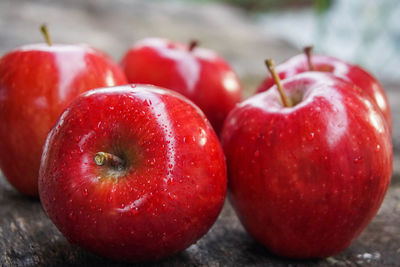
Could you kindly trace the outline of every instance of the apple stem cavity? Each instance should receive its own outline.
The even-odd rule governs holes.
[[[41,31],[45,39],[45,40],[49,46],[53,46],[51,45],[53,44],[49,34],[48,28],[47,28],[46,24],[42,24],[40,28]]]
[[[198,45],[198,41],[196,40],[191,40],[189,44],[188,49],[190,52],[194,50]]]
[[[95,156],[94,155],[94,160],[96,164],[96,165],[101,166],[108,165],[116,169],[123,169],[125,165],[125,162],[119,157],[113,154],[104,152],[97,152]]]
[[[280,78],[277,73],[275,69],[275,64],[273,60],[272,59],[268,59],[264,61],[270,73],[274,80],[279,92],[284,107],[291,107],[293,106],[290,98],[288,98],[284,91]]]
[[[315,69],[312,63],[311,57],[312,53],[313,46],[307,46],[303,48],[305,55],[306,55],[309,68],[310,71],[314,71]]]

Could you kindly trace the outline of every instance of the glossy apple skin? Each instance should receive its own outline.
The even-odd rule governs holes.
[[[376,103],[382,112],[388,124],[390,131],[391,129],[391,115],[389,103],[384,89],[380,83],[368,72],[359,66],[347,63],[339,59],[333,57],[322,55],[312,55],[311,60],[314,67],[315,71],[328,72],[334,74],[334,75],[351,82],[365,91]],[[300,54],[277,66],[276,69],[280,78],[285,79],[293,76],[299,73],[310,71],[308,64],[307,58],[304,54]],[[267,90],[275,84],[271,76],[268,76],[259,87],[257,92],[262,92]]]
[[[297,106],[286,108],[282,107],[276,86],[265,92],[257,94],[237,106],[228,116],[221,134],[221,140],[227,160],[229,183],[229,197],[241,221],[249,234],[275,254],[291,258],[319,258],[331,256],[345,249],[362,231],[375,215],[382,202],[390,182],[392,171],[392,146],[389,130],[382,114],[370,98],[360,89],[349,83],[324,73],[308,72],[283,80],[283,86],[289,95],[304,95],[303,99]]]
[[[60,45],[35,44],[24,46],[14,50],[3,56],[0,61],[0,167],[8,181],[23,194],[38,196],[38,175],[43,144],[49,131],[63,110],[82,92],[98,87],[126,84],[127,82],[122,69],[108,57],[104,53],[84,45]]]
[[[223,205],[226,192],[227,183],[225,159],[219,140],[203,113],[187,99],[174,92],[149,86],[138,85],[135,89],[127,86],[96,90],[86,93],[71,105],[63,114],[48,136],[42,158],[39,183],[40,196],[44,209],[57,227],[69,241],[97,254],[114,259],[133,262],[160,259],[181,251],[196,241],[205,234],[215,221]],[[116,172],[118,177],[113,178],[112,171],[104,166],[97,166],[94,161],[94,154],[101,151],[118,155],[127,162],[125,171]]]
[[[242,93],[242,89],[238,78],[227,62],[214,52],[200,47],[196,47],[190,52],[188,45],[157,38],[148,38],[138,42],[129,49],[122,60],[122,65],[128,80],[131,83],[140,83],[151,84],[173,90],[182,94],[191,100],[202,109],[213,126],[218,134],[226,116],[236,103],[241,101]]]

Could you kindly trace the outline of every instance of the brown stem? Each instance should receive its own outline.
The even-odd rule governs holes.
[[[103,152],[99,152],[94,156],[94,160],[96,164],[96,165],[101,166],[105,165],[109,165],[115,168],[120,168],[124,167],[125,163],[122,159],[115,155],[110,153]]]
[[[311,56],[313,54],[311,54],[313,47],[314,46],[306,46],[305,48],[304,46],[304,50],[303,48],[305,54],[306,54],[307,59],[309,68],[310,71],[314,71],[315,69],[312,63]]]
[[[51,45],[53,44],[51,39],[49,33],[47,26],[44,24],[42,24],[40,28],[41,31],[46,41],[49,46],[53,46]]]
[[[198,41],[196,40],[191,40],[189,44],[188,50],[191,51],[195,50],[193,49],[196,48],[198,45]]]
[[[264,61],[270,73],[274,80],[279,92],[284,107],[290,107],[292,106],[291,99],[287,97],[281,84],[281,81],[275,69],[275,65],[273,60],[272,59],[268,59]]]

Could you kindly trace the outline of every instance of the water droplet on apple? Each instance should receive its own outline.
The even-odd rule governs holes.
[[[308,136],[307,137],[308,140],[311,141],[313,140],[315,135],[314,132],[310,132]]]
[[[255,150],[254,157],[257,158],[260,156],[260,153],[258,149],[256,152]]]
[[[76,221],[76,217],[74,213],[72,212],[71,211],[68,215],[68,218],[73,221]]]
[[[174,200],[178,197],[174,194],[170,193],[169,193],[168,194],[169,199]]]
[[[150,106],[152,103],[150,99],[147,99],[144,101],[145,105]]]
[[[378,144],[377,143],[375,150],[377,152],[379,152],[381,148],[382,147]]]
[[[82,190],[82,194],[85,198],[86,197],[88,196],[88,192],[87,188],[83,188]]]
[[[361,156],[357,156],[359,157],[354,158],[353,162],[356,163],[362,163],[363,161],[362,157]]]
[[[138,209],[139,208],[135,207],[131,209],[131,213],[132,215],[136,215],[138,213]],[[133,232],[135,231],[131,231],[131,235],[132,233]]]

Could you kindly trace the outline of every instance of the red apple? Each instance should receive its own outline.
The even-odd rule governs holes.
[[[90,91],[74,102],[62,115],[48,136],[44,150],[40,169],[39,188],[40,196],[44,209],[57,227],[69,241],[97,254],[117,260],[132,261],[157,260],[183,250],[204,235],[215,221],[224,203],[227,182],[225,160],[218,138],[202,112],[188,100],[174,92],[150,86],[140,85],[133,89],[128,85],[124,86]]]
[[[306,47],[306,53],[298,55],[277,66],[276,69],[280,78],[285,79],[300,73],[312,70],[317,71],[333,73],[335,75],[353,83],[365,91],[376,103],[381,110],[391,130],[391,117],[389,103],[387,97],[383,88],[377,80],[368,72],[359,66],[348,63],[333,57],[322,55],[311,55],[310,48]],[[274,80],[269,76],[263,82],[258,89],[258,92],[262,92],[267,90],[274,84]]]
[[[129,82],[151,84],[174,90],[182,94],[187,97],[200,107],[209,119],[215,130],[218,134],[228,112],[241,100],[242,90],[238,78],[227,62],[211,50],[197,47],[195,41],[189,45],[156,38],[149,38],[138,42],[128,50],[122,61],[122,65]]]
[[[0,60],[0,167],[8,181],[23,194],[38,196],[38,174],[42,149],[46,136],[61,113],[74,98],[84,91],[98,87],[125,84],[126,79],[121,68],[102,52],[84,45],[65,45],[33,44],[20,47],[4,55]]]
[[[249,234],[275,254],[291,258],[320,258],[336,254],[345,249],[363,230],[375,215],[382,202],[390,182],[392,171],[392,146],[389,130],[384,118],[378,107],[366,93],[352,84],[327,73],[307,72],[286,79],[281,83],[290,105],[283,105],[275,85],[265,92],[257,94],[243,102],[231,111],[227,118],[221,133],[221,138],[228,165],[229,189],[229,198],[241,221]]]

